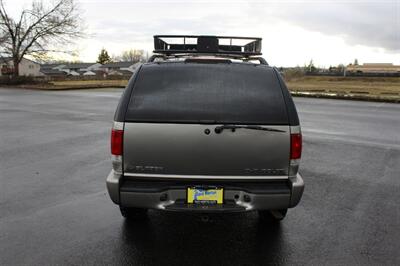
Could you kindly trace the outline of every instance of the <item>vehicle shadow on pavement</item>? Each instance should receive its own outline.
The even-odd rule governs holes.
[[[283,231],[284,226],[269,220],[260,221],[256,212],[235,214],[210,214],[206,216],[198,214],[178,213],[170,213],[151,211],[146,219],[141,221],[124,221],[121,232],[121,241],[117,252],[123,252],[124,262],[138,264],[197,265],[241,265],[275,263],[282,264],[285,253],[290,251],[285,243]]]

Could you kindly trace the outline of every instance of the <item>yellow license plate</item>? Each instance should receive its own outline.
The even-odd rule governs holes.
[[[187,202],[193,204],[193,203],[202,204],[223,204],[223,188],[203,188],[190,187],[187,191]]]

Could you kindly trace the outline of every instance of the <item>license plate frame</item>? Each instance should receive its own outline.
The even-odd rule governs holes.
[[[189,204],[210,205],[216,205],[223,204],[224,196],[224,189],[221,187],[214,187],[206,186],[208,187],[200,186],[195,186],[191,187],[188,187],[186,191],[187,197],[187,203]]]

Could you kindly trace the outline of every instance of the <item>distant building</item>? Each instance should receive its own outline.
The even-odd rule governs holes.
[[[24,58],[23,58],[19,64],[19,76],[41,76],[40,69],[40,64],[37,63],[31,60]],[[1,58],[0,56],[0,76],[12,75],[14,73],[14,69],[13,60],[11,57],[7,57]]]
[[[67,73],[68,72],[60,70],[66,65],[62,64],[42,64],[40,67],[40,71],[43,75],[48,76],[55,76],[62,77],[67,75]]]
[[[99,71],[101,66],[103,66],[99,63],[70,63],[72,64],[67,64],[60,68],[61,71],[65,71],[68,75],[76,76],[85,75],[96,75],[96,71]]]
[[[400,65],[394,65],[391,63],[365,63],[362,65],[349,65],[345,68],[347,72],[362,73],[400,73]]]
[[[114,62],[112,63],[108,63],[101,66],[101,67],[107,75],[132,75],[135,70],[141,63],[137,62],[136,63],[132,62]]]
[[[40,68],[40,74],[47,76],[95,76],[118,75],[131,76],[135,70],[141,63],[125,62],[116,62],[112,63],[109,63],[102,65],[99,63],[78,63],[56,64],[42,64]]]
[[[40,72],[47,76],[89,76],[102,74],[102,70],[100,68],[102,65],[98,63],[68,63],[66,64],[42,64],[40,70]]]

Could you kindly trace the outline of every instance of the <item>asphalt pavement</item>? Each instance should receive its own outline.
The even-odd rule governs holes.
[[[303,129],[304,145],[301,171],[306,187],[302,200],[296,208],[290,209],[286,218],[280,225],[260,222],[256,213],[211,215],[206,222],[200,215],[151,211],[144,222],[126,223],[106,193],[105,179],[111,168],[109,157],[109,135],[114,111],[122,90],[110,89],[79,91],[34,91],[18,89],[0,89],[0,265],[251,265],[279,264],[286,265],[400,265],[400,104],[303,98],[295,98]]]

